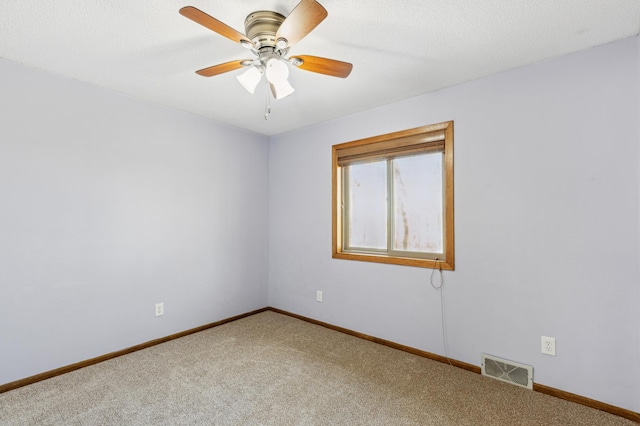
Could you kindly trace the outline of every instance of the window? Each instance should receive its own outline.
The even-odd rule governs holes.
[[[388,263],[454,270],[453,163],[453,122],[451,121],[336,145],[332,146],[333,178],[333,258]]]

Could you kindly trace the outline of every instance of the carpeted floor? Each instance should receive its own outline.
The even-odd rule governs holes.
[[[0,395],[0,425],[404,425],[637,425],[631,421],[600,411],[489,379],[464,370],[409,354],[273,312],[262,313],[9,392]]]

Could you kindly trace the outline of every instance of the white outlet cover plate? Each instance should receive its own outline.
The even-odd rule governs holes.
[[[543,336],[541,336],[541,352],[544,354],[555,356],[556,354],[556,345],[555,338],[551,337]]]

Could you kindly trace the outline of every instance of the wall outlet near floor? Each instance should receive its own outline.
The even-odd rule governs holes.
[[[164,305],[161,301],[161,303],[156,303],[155,306],[155,315],[156,317],[164,315]]]
[[[318,302],[322,302],[323,300],[323,292],[321,290],[317,290],[316,297],[316,301]]]
[[[556,354],[556,345],[555,338],[551,337],[541,336],[541,352],[548,355],[555,356]]]

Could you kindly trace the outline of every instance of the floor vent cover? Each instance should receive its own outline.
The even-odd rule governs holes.
[[[530,366],[492,356],[486,354],[482,354],[481,363],[481,369],[482,375],[497,379],[509,383],[532,390],[533,386],[533,368]]]

